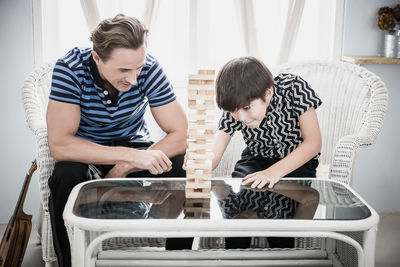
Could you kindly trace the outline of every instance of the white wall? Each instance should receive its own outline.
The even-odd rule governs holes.
[[[398,136],[400,129],[400,113],[398,109],[400,101],[400,65],[379,65],[374,64],[362,66],[379,75],[389,90],[389,104],[383,128],[376,144],[366,149],[363,149],[359,156],[356,169],[354,187],[376,210],[388,212],[400,212],[400,195],[399,191],[400,187],[400,166],[399,162],[400,140]],[[376,15],[379,8],[384,6],[388,6],[392,7],[400,3],[398,0],[346,0],[343,42],[343,55],[382,55],[383,33],[376,25]]]
[[[1,95],[0,116],[1,120],[0,157],[0,223],[6,223],[12,214],[22,187],[25,175],[35,155],[34,140],[33,136],[26,127],[25,118],[21,101],[21,87],[26,76],[32,69],[34,64],[33,41],[32,8],[32,0],[0,0],[0,26],[1,40],[0,58],[2,62],[0,66],[0,85]],[[25,206],[25,213],[30,214],[37,213],[39,198],[37,178],[36,175],[32,179]]]

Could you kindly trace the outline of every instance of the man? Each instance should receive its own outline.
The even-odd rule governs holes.
[[[187,119],[175,96],[171,85],[162,69],[154,58],[146,53],[146,37],[148,31],[139,20],[118,14],[115,18],[103,20],[91,34],[93,49],[84,49],[74,48],[57,61],[53,73],[50,97],[47,112],[48,138],[50,151],[56,162],[55,168],[49,180],[49,186],[51,191],[49,203],[55,248],[60,266],[71,266],[69,242],[62,217],[62,213],[70,192],[75,185],[90,179],[92,170],[104,177],[128,177],[159,176],[169,177],[186,176],[181,168],[186,145]],[[149,134],[143,116],[148,103],[153,116],[160,127],[167,134],[157,143],[148,142]]]

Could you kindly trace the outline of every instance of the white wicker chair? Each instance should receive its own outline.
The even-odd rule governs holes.
[[[52,266],[56,261],[56,257],[53,245],[48,203],[50,191],[47,182],[52,172],[54,165],[54,161],[50,154],[47,137],[46,112],[51,81],[52,72],[55,62],[51,62],[34,70],[26,79],[22,88],[22,97],[27,123],[29,128],[34,134],[36,138],[36,159],[38,166],[38,175],[40,198],[40,206],[42,217],[38,223],[39,225],[42,248],[42,257],[47,266]]]
[[[338,61],[333,62],[323,61],[307,61],[287,64],[278,67],[274,73],[286,72],[300,75],[308,82],[321,98],[323,103],[317,110],[322,137],[322,147],[320,161],[320,167],[329,166],[329,172],[324,173],[319,167],[318,177],[324,177],[340,181],[352,185],[354,167],[359,149],[374,144],[381,129],[386,111],[388,98],[387,89],[381,79],[365,68],[357,65]],[[236,133],[229,145],[220,165],[214,172],[214,176],[222,176],[230,174],[244,147],[244,143],[241,137]]]
[[[57,260],[56,255],[54,250],[48,203],[50,192],[47,182],[53,170],[55,161],[50,154],[48,144],[46,118],[46,112],[50,91],[52,75],[55,61],[53,61],[35,69],[26,79],[22,88],[22,99],[28,127],[34,134],[36,138],[36,160],[38,165],[40,201],[40,210],[38,220],[38,230],[42,248],[42,257],[47,267],[53,266]],[[117,239],[109,240],[104,243],[104,249],[110,249],[124,247],[135,247],[141,245],[145,245],[157,247],[165,245],[165,238],[132,238],[128,240],[124,239]]]
[[[317,170],[317,177],[337,180],[351,185],[354,177],[354,168],[358,151],[362,148],[374,144],[381,129],[387,108],[388,96],[387,89],[381,79],[365,68],[354,64],[336,61],[305,61],[286,64],[278,67],[272,73],[292,73],[302,76],[318,94],[323,103],[317,110],[322,138],[322,147],[320,161],[320,165]],[[232,171],[245,145],[240,133],[235,133],[224,155],[220,164],[213,174],[217,177],[229,175]],[[345,266],[356,266],[355,250],[342,242],[338,241],[335,246],[340,257]],[[322,240],[317,238],[296,238],[295,246],[299,248],[322,247]],[[201,240],[201,246],[205,248],[220,245],[224,241],[206,238]],[[253,238],[252,242],[255,246],[262,247],[262,238],[258,241]],[[362,244],[362,237],[357,238]],[[360,233],[352,233],[357,237]],[[325,196],[321,199],[329,197]]]

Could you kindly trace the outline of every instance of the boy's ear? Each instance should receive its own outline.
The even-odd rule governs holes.
[[[272,86],[268,88],[265,93],[265,98],[271,97],[273,93],[273,86]]]

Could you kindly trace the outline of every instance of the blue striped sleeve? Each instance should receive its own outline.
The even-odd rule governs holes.
[[[159,64],[156,60],[154,60],[147,73],[145,81],[143,87],[144,92],[148,99],[150,107],[155,107],[167,104],[175,100],[176,98],[171,84],[163,70]]]
[[[50,95],[50,99],[63,102],[74,104],[80,104],[81,93],[80,84],[79,80],[77,76],[62,59],[57,61],[53,71],[51,88]]]

